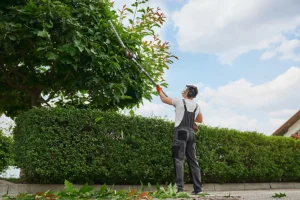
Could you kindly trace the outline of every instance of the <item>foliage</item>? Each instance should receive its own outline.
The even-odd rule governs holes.
[[[12,164],[13,155],[12,152],[12,138],[10,137],[4,136],[1,130],[0,131],[0,173],[1,173],[8,168],[8,166]]]
[[[65,181],[65,190],[56,192],[40,192],[33,194],[20,194],[15,197],[9,196],[7,195],[3,196],[3,200],[20,200],[24,199],[28,200],[43,199],[49,199],[53,200],[58,199],[99,199],[108,200],[112,199],[119,200],[133,200],[131,199],[140,200],[149,200],[153,198],[163,199],[170,198],[179,198],[190,197],[184,192],[175,193],[177,192],[175,185],[169,185],[167,189],[161,186],[157,186],[159,187],[157,191],[147,191],[141,190],[143,191],[132,190],[126,191],[128,190],[121,190],[117,191],[113,189],[107,187],[105,184],[100,187],[99,190],[94,190],[94,188],[85,184],[79,189],[75,188],[73,184],[66,180]]]
[[[113,112],[103,112],[95,110],[70,108],[68,109],[58,108],[48,109],[44,108],[42,109],[32,109],[16,119],[16,126],[13,133],[14,139],[14,147],[17,166],[21,168],[26,178],[30,181],[37,183],[62,183],[66,179],[74,183],[103,183],[112,184],[116,183],[123,184],[139,184],[140,181],[155,184],[156,182],[161,183],[170,183],[173,174],[172,167],[171,149],[172,141],[172,123],[166,123],[161,119],[146,119],[138,116],[132,117],[119,115]]]
[[[139,9],[140,5],[148,1],[138,1],[130,7],[125,6],[117,13],[113,8],[113,3],[108,1],[90,0],[16,0],[10,1],[6,0],[0,2],[0,114],[4,113],[8,116],[15,116],[35,106],[50,105],[71,105],[79,107],[91,107],[105,110],[121,108],[129,108],[141,103],[142,98],[151,99],[152,89],[152,84],[125,55],[117,39],[109,25],[108,20],[112,21],[124,42],[131,51],[136,53],[138,61],[142,64],[152,78],[163,85],[167,85],[162,78],[163,71],[168,68],[168,64],[172,63],[171,58],[177,58],[169,52],[169,44],[160,40],[155,34],[154,28],[160,28],[166,18],[159,9],[155,10],[150,7]],[[126,16],[133,13],[135,7],[140,15],[136,22]],[[122,23],[129,18],[128,28]],[[153,42],[146,41],[145,38],[153,38]]]
[[[199,162],[201,166],[203,179],[206,182],[217,182],[222,183],[229,182],[233,183],[254,182],[263,182],[300,181],[300,172],[297,168],[300,164],[300,142],[292,138],[268,136],[254,132],[240,132],[236,130],[232,130],[223,128],[216,128],[201,126],[200,129],[200,133],[197,138],[197,142],[199,158]]]
[[[14,148],[17,166],[21,168],[27,180],[36,183],[63,183],[66,178],[73,183],[128,184],[150,183],[171,184],[174,180],[174,172],[171,154],[173,128],[174,123],[163,119],[155,118],[146,118],[138,116],[126,116],[110,112],[104,112],[90,109],[58,108],[48,109],[32,109],[21,116],[16,120],[16,126],[14,130]],[[300,181],[300,176],[299,166],[300,164],[300,142],[291,138],[265,136],[254,132],[241,132],[229,129],[200,126],[196,139],[197,156],[201,169],[202,183],[226,183],[261,182]],[[190,182],[187,164],[185,170],[185,181]]]
[[[288,196],[284,193],[275,193],[275,195],[271,197],[276,198],[280,198]]]

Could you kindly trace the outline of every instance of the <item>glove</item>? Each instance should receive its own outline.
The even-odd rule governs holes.
[[[129,59],[132,59],[133,58],[133,54],[128,50],[126,50],[126,54]]]
[[[158,84],[156,87],[158,93],[159,93],[163,90],[162,89]]]
[[[198,130],[198,125],[197,127],[196,123],[194,123],[194,127],[193,128],[195,132]]]

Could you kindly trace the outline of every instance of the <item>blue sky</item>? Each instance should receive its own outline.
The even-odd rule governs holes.
[[[163,74],[169,86],[163,90],[171,97],[181,97],[180,93],[186,84],[196,84],[199,88],[199,94],[196,99],[202,110],[205,125],[233,128],[240,130],[248,130],[261,132],[267,135],[271,134],[299,109],[300,89],[300,0],[281,1],[277,0],[254,0],[250,1],[232,0],[150,0],[148,5],[155,8],[159,6],[167,17],[166,22],[157,32],[163,40],[170,42],[172,53],[180,58]],[[145,101],[143,106],[134,110],[137,114],[145,116],[159,116],[174,120],[174,107],[163,104],[156,95],[151,102]],[[115,8],[120,8],[125,4],[130,5],[136,0],[115,0]],[[0,120],[0,127],[7,127],[8,119],[3,116]]]
[[[208,125],[255,131],[270,135],[299,109],[300,83],[300,2],[296,0],[278,1],[267,0],[263,1],[255,0],[251,1],[229,0],[222,1],[214,0],[152,0],[147,4],[153,7],[160,7],[167,17],[166,22],[158,34],[166,41],[170,42],[172,53],[179,57],[164,75],[169,85],[168,88],[163,88],[170,97],[180,97],[180,93],[186,84],[190,83],[199,85],[199,94],[196,99],[202,110],[204,118],[204,124]],[[174,107],[161,104],[159,97],[154,97],[152,102],[147,102],[140,108],[136,109],[136,113],[145,116],[162,116],[174,120]],[[129,5],[135,0],[115,0],[115,6],[119,7],[125,4]]]

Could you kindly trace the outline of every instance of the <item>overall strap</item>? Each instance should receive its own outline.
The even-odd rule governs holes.
[[[198,104],[196,102],[196,107],[194,111],[193,112],[195,113],[198,107]]]
[[[184,104],[185,111],[187,111],[186,103],[184,99],[182,99]]]

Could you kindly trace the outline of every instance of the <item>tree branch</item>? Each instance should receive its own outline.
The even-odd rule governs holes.
[[[136,13],[139,5],[139,1],[141,0],[136,1],[137,4],[136,7],[132,21],[133,21],[132,27],[134,24],[135,19],[136,17]]]
[[[25,75],[20,72],[15,68],[13,68],[12,72],[16,75],[20,77],[22,80],[23,81],[27,78],[26,75]]]
[[[40,103],[45,103],[47,106],[51,107],[51,105],[50,104],[48,104],[48,101],[45,100],[40,94],[38,102],[40,102]],[[49,100],[49,99],[48,100]]]
[[[2,65],[0,66],[5,76],[5,78],[8,84],[9,85],[14,88],[20,90],[27,92],[31,92],[30,88],[24,85],[21,85],[17,83],[14,83],[10,76],[10,73],[12,73],[12,71],[7,71],[7,69]]]

